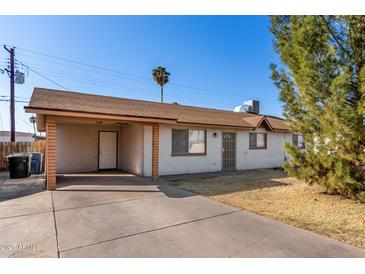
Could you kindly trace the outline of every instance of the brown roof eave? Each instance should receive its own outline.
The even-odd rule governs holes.
[[[177,125],[184,125],[188,126],[191,125],[198,126],[202,126],[218,128],[223,128],[240,129],[244,129],[251,130],[255,128],[253,127],[246,126],[230,125],[212,124],[201,123],[187,122],[179,122],[178,120]]]
[[[273,128],[273,132],[289,133],[291,132],[290,129],[285,129],[277,128]]]
[[[115,119],[120,120],[124,120],[126,119],[131,121],[136,120],[136,121],[145,120],[150,122],[152,119],[154,122],[167,123],[171,123],[175,124],[178,120],[170,118],[149,117],[141,116],[123,115],[113,114],[109,114],[94,112],[79,111],[69,110],[50,108],[36,107],[28,106],[24,106],[25,112],[30,113],[35,113],[49,115],[60,116],[83,117],[88,117],[97,119],[102,118],[114,120]]]
[[[146,120],[146,122],[151,122],[152,119],[155,122],[174,124],[183,125],[190,125],[223,128],[254,130],[257,127],[250,126],[228,125],[214,124],[187,122],[181,122],[175,119],[169,118],[149,117],[143,116],[121,115],[116,115],[101,113],[81,111],[66,110],[62,109],[47,108],[39,107],[25,106],[24,108],[27,113],[35,113],[49,115],[60,116],[83,117],[87,116],[90,118],[100,119],[121,120],[138,121],[142,120]],[[273,132],[290,132],[290,129],[285,129],[273,128]],[[263,120],[261,118],[260,122]]]

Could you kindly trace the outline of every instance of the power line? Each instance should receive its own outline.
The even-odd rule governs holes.
[[[30,121],[27,121],[23,119],[19,114],[18,116],[19,109],[18,107],[18,111],[16,113],[16,117],[29,127],[33,130],[33,126],[31,125]]]
[[[95,78],[92,79],[88,78],[84,78],[84,75],[79,74],[63,73],[53,72],[55,71],[45,69],[41,69],[37,67],[38,70],[41,71],[46,75],[50,75],[56,77],[58,77],[70,80],[80,81],[84,82],[86,81],[89,83],[95,83],[99,84],[101,83],[107,85],[123,88],[126,88],[134,90],[139,90],[155,92],[155,90],[146,88],[145,87],[131,86],[120,85],[120,83],[112,81],[107,81]],[[81,77],[73,77],[73,75],[76,75]],[[221,96],[219,96],[219,99],[221,99]],[[207,93],[203,93],[201,94],[205,94]]]
[[[95,73],[102,74],[127,80],[139,82],[145,84],[154,84],[152,79],[137,75],[123,72],[107,68],[89,64],[57,56],[39,52],[23,48],[16,48],[36,55],[44,56],[47,58],[57,59],[63,62],[67,62],[68,64],[53,61],[53,60],[46,59],[28,55],[21,53],[16,53],[19,55],[64,66],[68,68],[72,67],[79,70],[88,71]],[[42,69],[40,69],[38,64],[34,66],[34,63],[32,66],[26,65],[22,62],[18,60],[18,62],[33,72],[63,89],[71,90],[46,76],[47,75],[52,75],[52,77],[61,78],[70,80],[70,74],[73,78],[71,80],[90,85],[96,85],[111,89],[127,92],[127,90],[120,89],[119,83],[109,81],[103,81],[98,79],[94,80],[86,79],[75,79],[70,71],[63,71],[67,77],[63,77],[56,75],[55,68],[50,68],[54,71],[50,73],[41,73]],[[250,99],[254,99],[275,101],[274,99],[264,98],[243,97],[240,95],[228,93],[210,89],[201,88],[170,82],[168,84],[178,89],[190,89],[195,91],[193,92],[212,96],[216,96],[221,99],[223,95],[226,101],[227,100],[226,96],[231,97],[240,98],[241,100]],[[134,89],[134,92],[137,93],[152,97],[157,97],[157,95],[150,94],[139,92],[138,88],[140,89],[147,90],[145,87],[121,87],[123,88]],[[222,105],[213,105],[221,109]],[[173,100],[180,101],[175,98],[167,97]],[[88,67],[96,70],[87,69],[84,67]],[[134,77],[135,78],[129,78],[123,75]],[[77,74],[82,78],[83,74]],[[204,103],[206,100],[204,97]],[[102,84],[99,83],[102,81]]]
[[[146,88],[141,87],[137,87],[125,86],[125,87],[112,84],[108,83],[108,82],[97,79],[98,80],[103,82],[107,84],[104,84],[91,79],[87,79],[71,77],[59,76],[62,75],[69,75],[67,74],[63,74],[52,72],[44,72],[43,71],[42,76],[47,78],[47,80],[51,80],[52,82],[56,82],[47,77],[47,76],[51,76],[53,77],[65,79],[94,86],[98,86],[114,90],[131,93],[130,92],[131,89],[135,94],[140,94],[142,95],[151,97],[156,98],[159,96],[157,95],[152,94],[141,92],[140,88],[141,89],[146,90]],[[51,70],[38,69],[37,67],[37,71],[35,71],[34,66],[31,67],[18,59],[17,60],[18,62],[33,71],[37,72],[40,74],[39,70],[44,71],[49,71]],[[220,108],[223,106],[215,104],[209,103],[207,105],[214,107]],[[166,96],[167,99],[174,101],[179,101],[175,99],[177,98],[173,98],[169,96]],[[153,92],[155,91],[151,89],[152,93]],[[116,82],[111,82],[114,83],[118,83]],[[128,89],[123,89],[123,88],[127,88]],[[56,83],[59,85],[61,84]]]
[[[14,96],[16,98],[28,100],[31,98],[26,97]],[[6,95],[0,95],[0,97],[4,98],[7,97],[5,98],[10,98],[10,96]]]
[[[38,75],[49,81],[58,86],[69,91],[71,91],[71,90],[64,86],[49,78],[45,76],[37,71],[26,65],[18,60],[19,63],[26,67],[30,70],[37,74]]]
[[[112,81],[108,81],[96,78],[87,78],[87,75],[71,73],[61,73],[56,71],[58,70],[39,68],[41,67],[35,66],[37,67],[31,66],[39,71],[42,71],[45,75],[50,74],[60,76],[70,77],[73,79],[78,79],[78,80],[94,82],[107,84],[116,85],[121,87],[130,88],[137,88],[143,89],[147,91],[151,91],[153,92],[156,90],[151,89],[147,89],[143,87],[131,86],[121,86],[119,82]]]
[[[57,78],[65,79],[73,81],[80,83],[88,84],[90,87],[90,85],[108,88],[112,89],[126,92],[130,92],[132,90],[135,94],[139,94],[149,96],[155,97],[159,95],[157,95],[146,93],[140,92],[139,90],[131,89],[132,88],[123,89],[123,87],[121,87],[113,85],[109,85],[91,81],[87,80],[82,80],[75,78],[62,76],[51,73],[43,73],[46,75],[50,75]]]
[[[68,68],[81,69],[84,71],[87,71],[110,76],[112,77],[119,78],[147,84],[155,84],[152,79],[145,78],[147,79],[145,80],[137,79],[128,77],[128,76],[121,75],[118,73],[111,74],[110,72],[108,73],[104,71],[87,69],[83,67],[79,66],[75,66],[68,64],[62,63],[41,58],[27,55],[20,53],[16,54],[25,57],[34,59],[40,61],[59,65],[64,66]],[[28,64],[33,65],[35,64],[27,61]],[[35,65],[39,66],[39,63]]]
[[[125,92],[129,92],[130,89],[131,90],[135,93],[153,97],[157,97],[157,95],[142,92],[148,90],[149,91],[154,92],[155,90],[142,87],[130,86],[123,86],[118,83],[119,82],[111,81],[106,81],[99,79],[82,78],[86,76],[80,74],[76,74],[78,76],[82,76],[80,77],[73,77],[75,74],[71,73],[61,73],[55,72],[52,70],[44,69],[36,67],[38,71],[42,71],[44,75],[50,76],[58,78],[65,79],[81,83],[108,88],[117,90]],[[176,98],[174,98],[167,96],[166,98],[173,99],[171,100],[176,100]],[[219,105],[213,105],[216,107],[222,107]],[[128,90],[124,90],[124,88],[128,89]],[[221,96],[219,96],[219,99],[221,99]],[[207,101],[206,98],[205,101]]]
[[[83,74],[75,74],[68,71],[56,69],[49,67],[41,66],[37,65],[33,65],[32,67],[44,72],[48,72],[54,74],[66,76],[72,76],[76,75],[82,78],[87,76]],[[212,93],[212,91],[206,89],[202,89],[194,92],[196,93],[219,97],[219,99],[221,99],[223,94],[219,93]],[[92,78],[94,79],[89,78],[85,80],[96,82],[94,81],[102,81],[103,83],[110,84],[110,83],[115,84],[119,84],[118,82],[112,81],[108,81]],[[241,100],[245,100],[245,98],[239,95],[229,94],[224,94],[227,96],[231,97],[240,98]],[[127,88],[137,88],[154,92],[156,90],[150,89],[148,89],[144,87],[130,87],[124,86]],[[194,89],[194,88],[187,86],[183,85],[179,85],[173,84],[173,86],[177,86],[178,89],[182,87],[185,88]],[[246,97],[247,101],[249,99],[255,99],[251,97]],[[270,100],[272,99],[268,99],[266,100]],[[84,80],[86,79],[81,79]],[[265,100],[267,99],[262,99]]]
[[[114,85],[108,85],[93,81],[83,80],[78,79],[76,78],[61,76],[54,73],[44,73],[45,75],[68,80],[94,87],[95,86],[101,87],[109,89],[123,92],[128,93],[129,96],[133,90],[133,94],[138,94],[151,97],[153,98],[157,98],[160,97],[156,94],[146,93],[138,89],[133,88],[129,87],[121,87]],[[217,104],[211,103],[211,101],[206,99],[204,99],[205,102],[207,106],[217,108],[222,108],[222,106]],[[170,96],[166,96],[164,97],[172,101],[180,101],[176,98],[174,98]],[[193,97],[191,98],[195,99],[197,98]]]
[[[156,98],[160,97],[156,94],[145,93],[142,91],[138,89],[133,89],[129,88],[125,89],[122,88],[114,85],[107,85],[95,82],[89,81],[79,80],[74,78],[61,76],[52,74],[53,73],[46,73],[46,75],[52,75],[53,77],[70,80],[73,81],[91,86],[97,86],[102,87],[113,90],[125,92],[129,94],[133,91],[133,94],[138,94],[155,98]],[[170,100],[175,101],[177,100],[177,99],[170,96],[166,96],[164,97]],[[209,103],[209,105],[216,107],[221,107],[221,105],[213,104]],[[205,102],[210,102],[209,100],[205,100]]]
[[[150,80],[152,79],[146,77],[140,76],[134,74],[118,71],[111,69],[99,66],[89,64],[82,62],[69,59],[49,54],[43,53],[36,51],[17,47],[17,49],[18,49],[29,52],[35,54],[46,56],[50,58],[58,59],[63,61],[72,63],[80,65],[94,68],[111,72],[115,73],[128,75],[133,77]]]
[[[155,98],[159,96],[157,95],[143,92],[145,89],[142,91],[139,89],[137,89],[129,87],[120,87],[122,86],[103,84],[98,82],[87,80],[69,77],[61,76],[54,73],[43,73],[46,75],[50,75],[53,77],[70,80],[73,81],[80,83],[86,84],[92,86],[98,86],[114,90],[131,93],[129,92],[133,90],[133,93],[148,96]],[[165,96],[165,98],[175,101],[177,100],[177,99],[170,96]],[[221,105],[213,104],[209,103],[209,105],[220,108],[222,107]],[[204,99],[205,102],[213,102],[210,100]],[[191,98],[196,99],[196,97],[190,96]],[[184,97],[190,97],[188,96],[184,95],[186,96]],[[128,89],[123,89],[126,88]]]
[[[29,101],[19,100],[15,100],[15,102],[20,103],[29,103]],[[0,99],[0,101],[7,102],[11,101],[9,100],[11,99]]]
[[[18,49],[29,52],[34,54],[46,56],[46,57],[61,60],[65,62],[68,62],[84,66],[92,67],[93,68],[111,72],[119,74],[123,74],[138,78],[143,79],[150,81],[152,81],[151,79],[146,77],[133,74],[119,71],[107,68],[89,64],[57,56],[39,52],[37,51],[32,50],[23,48],[18,48],[17,46],[17,50]],[[169,82],[169,85],[189,89],[208,92],[204,94],[209,94],[214,93],[219,95],[230,96],[238,97],[242,99],[243,99],[242,96],[232,93],[219,91],[217,90],[202,88],[195,87],[183,84],[176,83],[172,82]],[[273,99],[269,98],[262,98],[256,97],[256,99],[263,100],[267,100],[274,101]],[[252,99],[252,97],[247,97],[247,99]]]
[[[16,113],[16,117],[20,120],[25,124],[33,129],[33,127],[30,123],[26,121],[22,118]]]
[[[19,116],[17,112],[15,112],[16,117],[23,122],[28,126],[32,128],[34,128],[29,124],[31,123],[26,121],[21,117]],[[2,130],[4,130],[3,125],[2,119],[0,119]],[[6,103],[6,104],[11,100],[1,100],[0,98],[0,101],[5,101]],[[27,103],[29,102],[24,102]],[[16,100],[15,102],[17,102]],[[0,118],[2,118],[1,116]]]

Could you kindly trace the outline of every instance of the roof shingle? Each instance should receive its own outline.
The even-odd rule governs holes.
[[[212,125],[223,126],[232,126],[237,127],[254,128],[256,123],[261,120],[262,115],[214,109],[203,108],[165,103],[161,103],[138,100],[96,95],[39,88],[35,88],[28,107],[30,109],[42,109],[79,112],[88,113],[126,116],[156,118],[176,120],[179,123],[188,123]],[[270,116],[268,119],[273,129],[284,130],[289,129],[285,121],[277,117]]]

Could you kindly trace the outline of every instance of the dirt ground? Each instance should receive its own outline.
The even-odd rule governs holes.
[[[315,186],[311,186],[294,178],[289,177],[281,170],[262,169],[260,170],[246,171],[238,175],[219,176],[199,178],[199,177],[188,178],[184,180],[170,181],[169,183],[173,185],[207,197],[214,200],[224,203],[262,215],[305,229],[313,231],[358,247],[365,249],[365,204],[341,196],[325,194],[323,187]]]

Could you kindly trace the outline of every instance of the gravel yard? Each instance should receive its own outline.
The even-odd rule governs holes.
[[[365,204],[341,196],[329,195],[324,192],[324,189],[318,186],[311,186],[294,178],[290,178],[286,176],[285,172],[278,170],[263,169],[242,172],[240,175],[217,176],[200,178],[196,177],[175,181],[168,182],[173,185],[207,197],[213,200],[217,201],[260,214],[282,222],[315,232],[344,242],[365,249]]]

